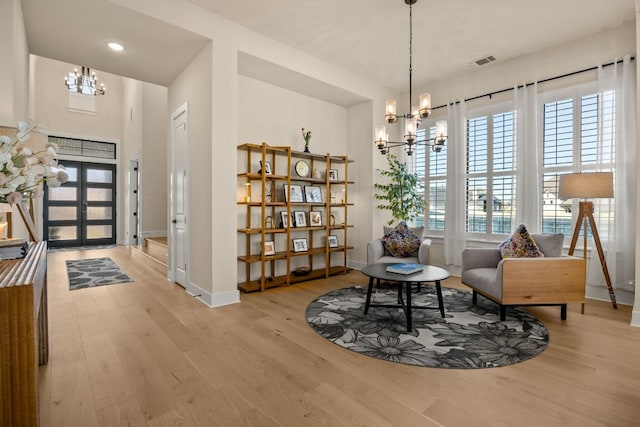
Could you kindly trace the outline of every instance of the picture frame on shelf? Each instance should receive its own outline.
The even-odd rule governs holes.
[[[338,176],[338,170],[336,169],[330,169],[328,170],[329,180],[332,181],[338,181],[339,177]]]
[[[326,238],[328,239],[328,244],[329,248],[335,248],[339,247],[338,239],[337,235],[330,235]]]
[[[271,229],[275,228],[275,224],[272,217],[271,216],[267,216],[264,221],[264,227],[267,229]]]
[[[285,202],[298,203],[302,203],[305,201],[302,186],[297,184],[291,184],[289,187],[289,184],[283,184]],[[289,193],[290,195],[290,201],[289,198]]]
[[[337,192],[331,191],[330,194],[330,203],[333,204],[338,204],[340,200],[339,200]]]
[[[289,217],[288,216],[287,211],[282,211],[280,212],[281,224],[281,228],[288,228],[291,221],[289,221]]]
[[[322,203],[322,196],[321,189],[319,186],[311,185],[306,185],[308,186],[304,186],[305,198],[307,203]]]
[[[295,211],[293,212],[294,222],[294,226],[297,228],[301,227],[305,227],[307,226],[306,219],[306,212],[304,211]]]
[[[274,241],[265,241],[263,244],[263,252],[265,256],[271,256],[275,255],[275,245]]]
[[[293,240],[292,238],[293,247],[293,251],[296,253],[303,252],[307,252],[308,250],[308,243],[307,238],[294,238]]]
[[[310,211],[309,214],[309,226],[312,227],[318,227],[322,226],[322,221],[321,212],[319,211]]]
[[[264,168],[264,174],[267,175],[271,175],[272,173],[271,162],[269,161],[265,161],[264,165],[262,164],[262,160],[260,160],[260,169],[259,173],[261,173]]]

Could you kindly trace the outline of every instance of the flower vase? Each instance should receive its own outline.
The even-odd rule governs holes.
[[[308,145],[305,145],[305,147],[304,152],[307,153],[311,153],[309,149]]]

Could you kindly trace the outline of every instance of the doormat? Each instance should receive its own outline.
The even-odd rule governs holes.
[[[107,257],[89,259],[71,260],[66,261],[69,283],[69,289],[73,290],[120,283],[133,282],[119,267],[111,258]]]

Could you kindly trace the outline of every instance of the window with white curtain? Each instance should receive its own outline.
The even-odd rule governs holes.
[[[502,111],[497,113],[483,114],[477,113],[467,119],[467,128],[466,143],[467,147],[466,200],[466,232],[490,239],[494,235],[507,235],[513,231],[516,205],[515,200],[516,183],[515,156],[515,113],[511,111]]]
[[[586,86],[575,90],[571,96],[558,95],[552,100],[547,99],[542,106],[543,114],[543,151],[542,174],[543,178],[542,233],[562,233],[566,236],[573,235],[572,218],[572,211],[577,202],[573,200],[562,200],[558,198],[558,176],[564,173],[606,171],[615,171],[615,91],[603,91],[600,106],[595,87]],[[595,214],[597,222],[604,226],[598,231],[602,239],[607,239],[608,231],[604,222],[599,221],[599,216],[614,215],[610,201],[604,200],[596,204],[598,208]]]
[[[425,147],[426,139],[425,137],[426,133],[425,129],[421,128],[417,130],[417,141],[418,143],[413,154],[413,170],[418,179],[418,183],[416,193],[419,197],[425,197],[425,182],[426,164],[425,155],[427,147]],[[419,215],[413,220],[416,227],[424,226],[425,218],[424,214]]]
[[[426,230],[437,234],[443,232],[445,223],[445,203],[447,168],[447,151],[446,144],[440,152],[436,152],[432,150],[430,145],[420,145],[414,154],[416,167],[415,170],[420,181],[424,183],[423,192],[426,188],[427,206],[426,212],[427,220],[421,217],[422,223],[426,222]],[[435,125],[427,125],[425,129],[418,130],[418,139],[425,142],[427,131],[430,142],[435,138]]]

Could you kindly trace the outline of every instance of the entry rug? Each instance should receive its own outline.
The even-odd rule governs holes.
[[[426,367],[475,369],[506,366],[530,359],[543,352],[548,343],[548,332],[545,326],[532,315],[518,308],[508,308],[506,321],[500,321],[498,305],[479,296],[477,305],[472,305],[472,292],[442,287],[446,318],[441,317],[439,310],[412,309],[414,331],[406,333],[406,317],[401,308],[370,307],[367,315],[363,315],[367,286],[357,286],[332,291],[315,299],[306,309],[306,321],[316,332],[328,340],[349,350],[386,361]],[[412,305],[438,307],[438,302],[435,287],[424,284],[420,292],[412,291]],[[397,304],[397,289],[393,287],[374,289],[371,303],[382,304]]]
[[[101,258],[70,260],[66,261],[69,283],[69,289],[72,290],[128,282],[132,281],[119,267],[110,257],[103,257]]]

